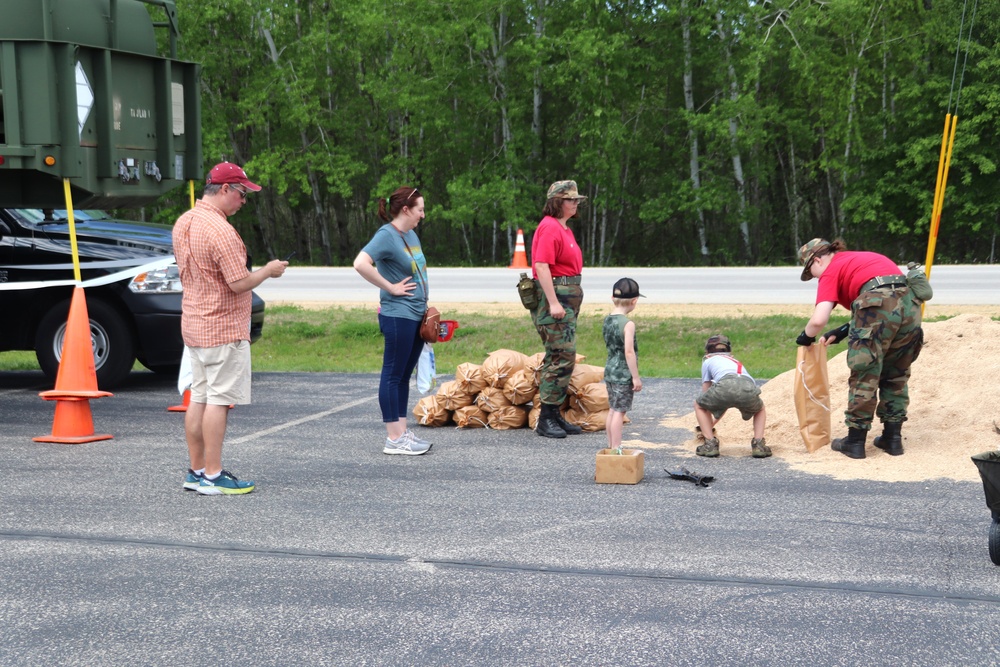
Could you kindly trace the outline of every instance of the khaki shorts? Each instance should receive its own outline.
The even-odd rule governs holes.
[[[251,399],[251,383],[250,342],[245,340],[214,347],[206,348],[188,347],[192,368],[191,402],[202,403],[213,405],[250,404]]]
[[[695,399],[698,405],[711,412],[717,421],[730,407],[739,409],[743,420],[749,420],[765,406],[760,398],[760,390],[752,380],[745,376],[727,375]]]

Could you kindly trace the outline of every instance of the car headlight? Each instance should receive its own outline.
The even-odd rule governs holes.
[[[129,289],[136,293],[182,293],[182,288],[177,264],[166,267],[141,273],[134,277],[129,285]]]

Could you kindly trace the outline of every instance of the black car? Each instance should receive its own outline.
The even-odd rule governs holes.
[[[177,266],[172,261],[171,226],[160,224],[117,221],[101,210],[77,210],[74,215],[79,258],[85,289],[99,387],[106,390],[124,381],[137,359],[153,372],[177,374],[183,350],[180,327],[182,290]],[[41,369],[53,380],[58,370],[74,278],[69,226],[65,210],[0,208],[0,343],[0,350],[34,350]],[[265,305],[261,298],[253,293],[250,339],[252,343],[261,337]],[[105,277],[124,271],[124,277],[106,284],[86,285],[87,281]],[[64,284],[31,287],[39,281]],[[152,268],[136,274],[137,269],[152,264]],[[23,282],[25,289],[11,287]]]

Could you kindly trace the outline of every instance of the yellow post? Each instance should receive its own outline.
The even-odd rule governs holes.
[[[934,202],[932,210],[928,247],[925,262],[925,273],[929,280],[931,273],[942,212],[947,182],[947,178],[957,125],[957,115],[952,117],[949,113],[946,118],[937,178]],[[924,314],[926,304],[922,304],[920,313]]]
[[[195,203],[195,189],[193,180],[189,180],[189,190],[190,208],[194,209]]]
[[[73,209],[70,182],[68,178],[63,178],[65,203],[69,228],[72,257],[74,272],[74,277],[77,282],[82,282],[82,277],[79,259],[78,249],[75,226],[75,219]]]

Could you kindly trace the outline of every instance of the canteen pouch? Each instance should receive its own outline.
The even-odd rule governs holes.
[[[915,298],[921,301],[930,301],[933,295],[933,291],[926,274],[922,266],[915,262],[910,262],[907,266],[908,271],[906,277],[907,285]]]
[[[522,304],[527,310],[533,310],[537,308],[538,304],[538,300],[535,283],[526,273],[522,272],[517,285],[518,294]]]

